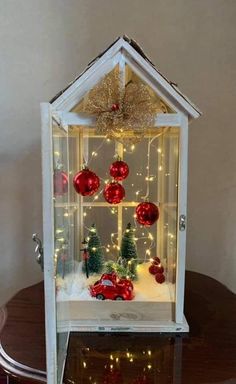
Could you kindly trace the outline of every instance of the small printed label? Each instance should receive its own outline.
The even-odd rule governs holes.
[[[130,327],[106,327],[100,326],[96,329],[99,331],[111,331],[116,332],[114,331],[121,332],[124,331],[122,332],[132,331],[132,328]]]

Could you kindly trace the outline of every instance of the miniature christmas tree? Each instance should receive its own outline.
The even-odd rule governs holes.
[[[122,239],[120,254],[120,262],[123,266],[127,267],[127,276],[129,276],[132,280],[136,278],[137,278],[137,274],[136,270],[137,266],[137,249],[135,240],[134,231],[132,228],[130,223],[128,223],[128,224]]]
[[[121,278],[126,278],[128,275],[128,267],[126,267],[120,263],[112,260],[108,260],[104,265],[104,272],[106,273],[110,273],[114,272]]]
[[[101,242],[99,237],[97,234],[97,230],[95,224],[93,224],[90,229],[88,235],[89,239],[88,244],[88,249],[89,257],[87,262],[88,266],[88,270],[89,274],[92,273],[101,273],[103,268],[104,258],[101,246]],[[85,272],[85,264],[83,267],[83,271]]]

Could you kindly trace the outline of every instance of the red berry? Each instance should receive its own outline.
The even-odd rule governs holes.
[[[158,273],[155,275],[155,279],[157,283],[161,284],[165,282],[165,277],[163,273]]]
[[[160,258],[158,257],[153,257],[152,259],[152,263],[155,264],[160,264]]]
[[[114,103],[113,105],[112,103],[111,109],[112,111],[116,111],[119,110],[119,104],[118,103]]]
[[[155,275],[158,273],[157,266],[153,264],[149,267],[149,270],[150,274]]]
[[[164,269],[161,264],[157,265],[158,264],[152,264],[149,268],[149,272],[154,275],[158,274],[158,273],[162,274],[164,271]]]

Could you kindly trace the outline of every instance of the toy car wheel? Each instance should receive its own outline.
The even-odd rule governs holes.
[[[121,296],[118,296],[114,299],[117,301],[123,301],[125,299]]]
[[[105,300],[105,299],[104,295],[100,294],[97,294],[96,297],[98,300]]]

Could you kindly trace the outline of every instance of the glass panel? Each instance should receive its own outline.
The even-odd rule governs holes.
[[[67,133],[55,123],[53,125],[53,167],[54,171],[53,178],[53,187],[54,195],[53,199],[54,203],[54,246],[55,252],[54,256],[55,266],[55,274],[57,282],[57,288],[60,284],[60,281],[64,281],[66,275],[71,274],[74,266],[73,237],[71,222],[70,188],[69,173],[68,142]],[[67,329],[62,331],[57,329],[58,370],[57,374],[59,383],[61,382],[65,361],[68,340],[70,331],[68,326]],[[57,325],[59,325],[60,321],[57,321]]]
[[[117,384],[122,383],[141,383],[145,384],[172,383],[181,383],[181,358],[182,338],[173,336],[171,338],[169,334],[157,334],[154,338],[152,334],[122,334],[103,335],[95,333],[72,333],[68,349],[68,358],[66,364],[63,383],[67,384],[76,383],[82,384],[97,383]]]
[[[57,266],[56,275],[59,327],[61,329],[72,320],[78,329],[89,321],[96,326],[112,318],[116,299],[122,299],[124,307],[128,305],[127,300],[132,300],[132,316],[139,318],[140,303],[145,303],[145,321],[159,321],[163,315],[165,320],[173,320],[173,307],[175,296],[175,272],[177,245],[178,151],[178,128],[156,128],[149,131],[140,143],[128,147],[97,134],[93,128],[77,127],[69,127],[68,135],[54,136],[54,149],[55,167],[61,167],[60,172],[65,172],[68,176],[67,190],[55,194],[55,251],[57,255]],[[118,153],[129,166],[129,175],[124,181],[120,181],[125,190],[125,197],[118,205],[110,204],[104,199],[103,190],[112,180],[109,171],[110,166]],[[73,177],[82,170],[85,160],[90,170],[100,177],[100,188],[90,196],[83,196],[75,191],[73,184]],[[148,201],[159,207],[160,215],[159,220],[149,226],[140,225],[137,220],[136,208],[139,203]],[[125,288],[122,290],[117,279],[114,292],[103,290],[103,273],[110,274],[110,280],[112,271],[116,273],[118,278],[131,279],[133,286],[132,294],[127,294]],[[88,252],[84,250],[84,240],[88,242]],[[129,232],[128,225],[130,225],[131,239],[125,237]],[[90,289],[98,281],[99,283],[94,291]],[[149,302],[156,303],[152,308],[147,306]],[[129,245],[124,245],[127,240]],[[86,270],[88,266],[88,277]]]

